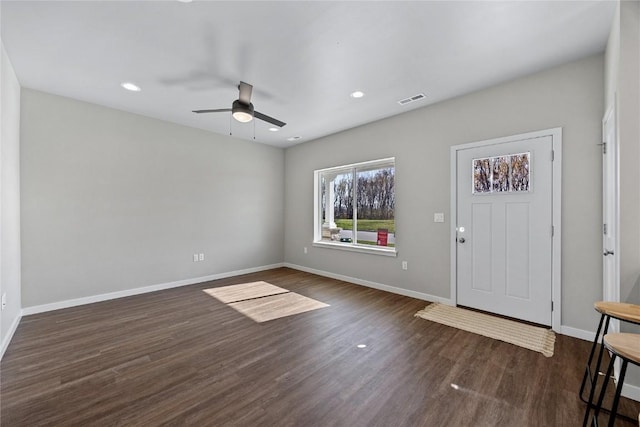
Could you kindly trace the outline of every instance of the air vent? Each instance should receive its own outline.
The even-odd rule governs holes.
[[[415,95],[408,98],[403,99],[397,102],[399,103],[397,104],[404,105],[417,101],[421,100],[425,98],[425,95],[422,93]]]

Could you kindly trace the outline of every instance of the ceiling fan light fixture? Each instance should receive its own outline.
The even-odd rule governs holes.
[[[254,113],[254,109],[251,103],[247,105],[243,103],[238,100],[233,102],[232,109],[232,115],[234,119],[240,122],[245,123],[249,122],[253,119]]]
[[[253,116],[243,111],[237,111],[233,113],[234,120],[235,119],[240,122],[245,123],[250,122],[253,118]]]

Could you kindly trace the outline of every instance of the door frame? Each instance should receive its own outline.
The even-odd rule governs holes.
[[[605,248],[603,235],[603,250],[608,249],[613,249],[613,272],[612,283],[608,283],[606,276],[606,270],[603,264],[603,300],[608,301],[620,302],[620,233],[619,226],[620,220],[619,211],[619,155],[618,132],[616,110],[616,104],[614,99],[612,106],[607,109],[602,121],[602,141],[606,154],[603,150],[603,224],[613,227],[613,232],[614,248]],[[611,203],[610,209],[612,210],[613,214],[611,219],[613,223],[609,222],[605,215],[606,211],[606,204]],[[608,122],[613,128],[613,141],[607,140],[607,127]],[[610,327],[615,332],[619,331],[618,321],[613,321]],[[608,201],[605,196],[607,192],[607,183],[609,188],[611,198]],[[611,289],[607,289],[607,285],[613,285]],[[608,167],[608,168],[605,162],[609,162]]]
[[[614,242],[613,253],[613,268],[611,282],[607,279],[607,270],[605,266],[606,260],[603,252],[603,279],[602,300],[607,301],[620,302],[620,237],[619,176],[619,143],[616,104],[617,106],[617,94],[614,94],[614,99],[611,105],[606,111],[602,120],[602,143],[603,147],[602,160],[602,192],[603,223],[613,228],[613,238]],[[609,327],[609,332],[620,332],[620,321],[612,318]],[[620,376],[621,361],[618,357],[614,366],[614,376],[617,382]],[[613,125],[613,140],[608,140],[607,124]],[[609,207],[614,212],[609,223],[606,213],[608,203],[612,203]],[[605,246],[605,235],[603,229],[602,244],[603,251],[610,249]],[[605,197],[610,190],[610,198]]]
[[[561,213],[562,143],[562,127],[549,129],[456,145],[451,147],[450,152],[451,187],[450,192],[451,213],[450,240],[450,301],[453,306],[457,306],[457,245],[455,244],[457,236],[457,159],[458,151],[514,141],[550,136],[552,140],[553,159],[552,170],[552,224],[553,228],[551,278],[553,308],[552,313],[552,329],[559,333],[561,329],[561,311],[562,307],[561,296]]]

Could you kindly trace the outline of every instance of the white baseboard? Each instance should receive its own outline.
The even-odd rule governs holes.
[[[1,344],[0,353],[0,360],[3,358],[4,354],[10,343],[16,331],[22,317],[22,309],[15,318],[10,327],[4,339]]]
[[[227,272],[170,282],[103,294],[40,305],[23,308],[22,313],[24,316],[66,308],[110,300],[130,296],[184,286],[246,274],[283,267],[283,263],[274,264]]]
[[[595,331],[588,331],[575,328],[563,325],[562,324],[560,331],[555,331],[561,334],[588,341],[592,342],[595,338]]]
[[[640,387],[633,385],[632,385],[625,383],[623,386],[621,393],[622,396],[636,401],[640,402]]]
[[[437,302],[448,305],[452,305],[452,301],[450,299],[410,290],[361,279],[307,267],[288,263],[284,263],[284,267],[290,268],[314,274],[335,279],[368,287],[406,296],[431,302]]]

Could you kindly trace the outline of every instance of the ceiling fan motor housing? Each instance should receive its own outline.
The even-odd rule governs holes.
[[[254,107],[252,103],[247,104],[242,102],[239,100],[235,100],[232,105],[232,114],[235,119],[241,122],[248,122],[252,120],[254,116]]]

